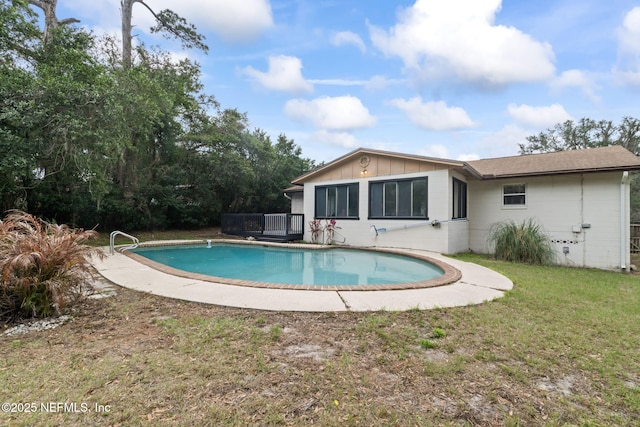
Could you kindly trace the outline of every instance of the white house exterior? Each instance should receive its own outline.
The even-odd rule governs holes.
[[[491,253],[489,238],[491,228],[500,221],[533,219],[541,225],[555,247],[559,264],[610,269],[628,269],[630,261],[629,239],[629,172],[640,169],[640,159],[622,147],[612,146],[599,148],[464,162],[366,149],[358,149],[294,180],[295,187],[287,189],[296,213],[304,213],[307,221],[316,218],[324,222],[335,218],[337,229],[334,241],[356,246],[374,246],[421,249],[448,254],[469,251]],[[313,237],[308,226],[304,235],[304,240],[311,241]]]
[[[291,200],[291,214],[304,214],[303,186],[295,185],[284,190],[284,195]]]

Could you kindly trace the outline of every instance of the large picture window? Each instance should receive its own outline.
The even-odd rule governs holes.
[[[467,218],[467,183],[464,182],[453,177],[453,208],[452,219],[462,219]]]
[[[526,188],[525,184],[507,184],[503,186],[503,206],[526,206]]]
[[[319,186],[315,188],[315,218],[358,218],[359,214],[358,209],[358,183],[327,186]]]
[[[413,218],[428,219],[427,210],[427,177],[403,180],[371,182],[369,194],[369,216],[372,218]]]

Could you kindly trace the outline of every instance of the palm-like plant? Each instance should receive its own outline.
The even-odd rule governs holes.
[[[92,276],[92,270],[88,261],[91,256],[103,256],[102,250],[83,244],[89,239],[97,237],[97,232],[90,230],[72,229],[65,225],[52,224],[21,211],[10,211],[4,220],[0,220],[0,319],[11,321],[26,317],[45,317],[53,314],[60,315],[63,307],[79,298]]]

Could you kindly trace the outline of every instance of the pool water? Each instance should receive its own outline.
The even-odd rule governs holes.
[[[349,285],[388,285],[429,280],[442,276],[444,270],[426,261],[406,256],[363,250],[334,248],[322,249],[285,248],[269,246],[233,244],[215,244],[210,247],[202,245],[189,245],[137,248],[132,252],[159,263],[184,271],[212,276],[259,282],[300,285],[334,286]]]

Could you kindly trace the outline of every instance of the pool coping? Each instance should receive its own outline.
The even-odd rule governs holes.
[[[214,276],[190,272],[174,268],[157,262],[131,251],[121,252],[140,263],[162,272],[180,277],[230,285],[274,289],[287,289],[317,291],[370,291],[416,289],[447,285],[460,279],[461,272],[450,265],[423,254],[408,253],[389,248],[371,247],[356,247],[337,245],[326,245],[291,243],[287,244],[259,241],[250,241],[226,239],[211,239],[202,241],[183,241],[178,243],[154,242],[145,242],[138,247],[185,246],[199,244],[230,244],[250,246],[276,247],[290,249],[328,250],[343,249],[374,252],[405,256],[428,262],[440,268],[443,272],[441,276],[427,280],[390,284],[352,285],[320,285],[288,284],[245,280]]]
[[[399,311],[418,309],[422,310],[480,304],[501,297],[514,286],[512,281],[497,272],[481,266],[433,252],[411,249],[383,248],[397,253],[422,255],[452,266],[462,274],[459,280],[445,285],[414,289],[365,291],[361,290],[327,290],[320,292],[315,290],[263,288],[233,285],[177,276],[154,269],[118,252],[104,257],[93,257],[91,262],[99,274],[114,284],[127,288],[160,296],[201,303],[241,308],[275,311],[311,312],[378,311],[382,310]],[[164,241],[160,244],[174,244],[185,241]],[[108,254],[108,247],[103,250]]]

